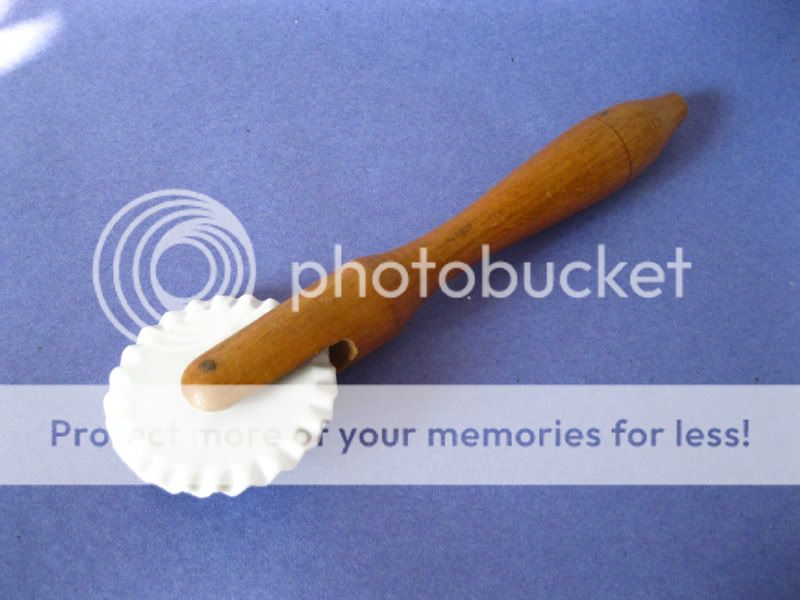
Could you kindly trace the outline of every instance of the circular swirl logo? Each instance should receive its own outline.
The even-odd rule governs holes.
[[[117,330],[131,340],[136,341],[139,329],[159,320],[164,312],[181,309],[192,299],[221,295],[236,296],[253,292],[255,277],[255,259],[251,241],[242,224],[232,212],[219,202],[206,195],[183,189],[169,189],[154,192],[138,197],[127,204],[112,217],[100,235],[93,257],[93,285],[102,310]],[[190,295],[170,294],[159,279],[159,262],[167,251],[181,248],[198,250],[207,263],[207,278],[199,292]]]

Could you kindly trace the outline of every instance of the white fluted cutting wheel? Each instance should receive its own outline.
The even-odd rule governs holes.
[[[252,486],[265,486],[282,471],[293,469],[308,449],[315,446],[325,422],[331,418],[336,391],[336,373],[325,351],[283,379],[280,385],[265,386],[227,410],[216,412],[204,412],[191,406],[181,394],[180,381],[184,368],[196,357],[279,304],[274,299],[260,301],[250,295],[237,298],[217,296],[210,301],[192,301],[183,310],[165,313],[158,325],[142,329],[135,344],[124,349],[119,365],[110,374],[108,391],[104,400],[107,428],[114,448],[123,461],[145,482],[157,485],[172,493],[186,492],[202,498],[218,491],[233,496]]]

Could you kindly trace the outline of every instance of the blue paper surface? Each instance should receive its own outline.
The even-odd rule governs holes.
[[[613,102],[676,91],[686,95],[690,115],[655,165],[615,197],[497,257],[510,262],[590,260],[599,242],[618,260],[670,260],[679,245],[692,263],[684,298],[577,300],[558,295],[536,302],[521,294],[503,300],[431,298],[397,339],[340,377],[343,383],[654,383],[799,384],[800,375],[800,214],[799,207],[800,5],[793,2],[749,3],[467,3],[458,7],[428,2],[217,4],[216,3],[19,3],[0,26],[57,10],[63,26],[40,56],[0,77],[1,338],[0,383],[103,383],[126,342],[99,309],[91,280],[92,254],[104,224],[125,202],[156,189],[183,187],[214,196],[241,219],[253,241],[258,269],[256,296],[289,296],[292,261],[317,260],[329,265],[337,242],[349,259],[402,244],[448,218],[565,128]],[[297,597],[800,598],[800,490],[793,488],[292,488],[250,490],[237,500],[174,498],[154,488],[0,488],[0,596],[5,598],[84,597]],[[187,287],[204,278],[178,260],[164,261],[162,280]]]

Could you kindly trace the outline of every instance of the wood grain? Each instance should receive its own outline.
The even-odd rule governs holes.
[[[688,112],[684,99],[675,93],[658,97],[619,104],[581,121],[538,152],[463,211],[429,233],[405,245],[386,252],[357,259],[322,279],[323,292],[316,297],[290,299],[196,359],[185,370],[182,381],[184,394],[193,405],[204,410],[220,410],[231,406],[244,395],[247,386],[273,383],[327,347],[336,368],[342,370],[393,338],[426,298],[438,288],[440,269],[452,260],[472,264],[481,257],[481,244],[490,244],[493,253],[542,230],[586,208],[624,186],[655,159]],[[385,297],[379,290],[399,290],[402,282],[398,271],[380,267],[389,260],[404,266],[411,276],[406,291],[394,298]],[[413,267],[421,248],[427,248],[428,259],[437,265],[422,279]],[[361,277],[353,263],[361,265],[367,277]],[[378,269],[377,289],[371,277]]]

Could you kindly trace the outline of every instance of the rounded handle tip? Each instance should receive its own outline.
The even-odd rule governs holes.
[[[684,97],[677,93],[671,92],[653,99],[656,111],[660,114],[661,118],[664,119],[667,126],[671,126],[672,131],[682,123],[688,114],[688,105]]]
[[[201,356],[190,363],[183,372],[181,383],[181,390],[184,397],[191,405],[200,410],[209,412],[223,410],[232,406],[247,394],[247,388],[253,386],[235,385],[220,385],[215,383],[218,366],[215,360]]]
[[[600,119],[615,131],[626,147],[630,163],[630,179],[634,178],[646,168],[658,155],[688,114],[688,106],[686,100],[678,93],[669,93],[656,97],[626,102],[616,105],[599,114]]]

